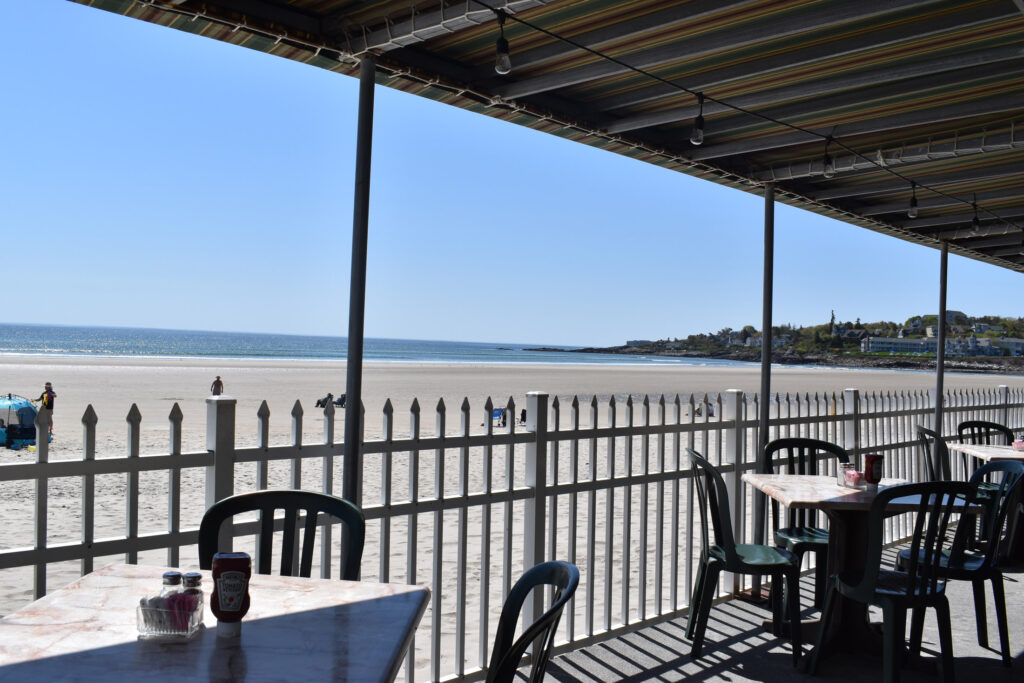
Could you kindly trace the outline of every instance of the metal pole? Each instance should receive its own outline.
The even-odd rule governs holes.
[[[360,75],[353,218],[347,364],[343,476],[343,497],[357,504],[361,504],[360,458],[362,405],[361,396],[367,251],[375,74],[375,57],[366,55],[360,65]]]
[[[944,369],[946,317],[947,280],[948,252],[948,241],[942,240],[941,248],[939,295],[938,328],[936,358],[936,387],[935,410],[933,427],[935,432],[942,438],[942,429]],[[942,472],[942,464],[937,460],[938,446],[932,454],[933,462],[940,477],[948,476]]]
[[[765,186],[764,228],[763,298],[762,307],[762,349],[761,382],[759,410],[759,433],[756,458],[757,472],[769,472],[769,464],[764,459],[764,448],[768,440],[769,402],[771,372],[772,338],[773,271],[774,253],[774,184],[768,182]],[[763,544],[765,538],[766,510],[767,498],[762,492],[755,490],[753,494],[754,515],[753,540],[754,544]],[[761,599],[761,584],[760,577],[755,577],[752,588],[752,596],[756,601]]]
[[[769,397],[771,382],[772,334],[773,275],[774,245],[774,184],[770,183],[765,185],[764,226],[764,254],[763,277],[761,389],[760,394],[759,437],[757,460],[759,464],[758,471],[767,473],[770,465],[763,460],[764,446],[768,443]]]

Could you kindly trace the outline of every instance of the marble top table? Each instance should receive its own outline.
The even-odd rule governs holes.
[[[251,608],[242,622],[241,636],[235,640],[216,637],[216,621],[209,608],[211,580],[204,571],[205,627],[189,640],[174,642],[138,639],[135,610],[141,596],[158,594],[165,568],[130,565],[111,565],[85,576],[0,620],[0,681],[174,681],[193,680],[252,683],[284,680],[393,681],[428,601],[429,589],[421,586],[275,576],[253,575],[250,584]]]
[[[741,479],[787,507],[822,510],[829,519],[829,542],[827,562],[828,574],[864,570],[864,548],[867,544],[869,511],[878,490],[859,490],[838,485],[835,476],[746,473]],[[867,606],[847,599],[840,595],[835,605],[833,618],[823,639],[825,655],[843,649],[859,652],[874,650],[881,654],[881,641],[878,633],[870,627]],[[917,500],[912,499],[901,505],[896,498],[886,509],[894,513],[914,511]],[[905,483],[897,479],[883,479],[878,486],[879,490]],[[806,626],[820,626],[811,622]]]
[[[1024,451],[1020,451],[1014,450],[1011,446],[999,445],[986,445],[952,442],[947,444],[948,451],[962,453],[987,462],[994,460],[1019,460],[1024,461]]]
[[[971,444],[954,442],[947,444],[948,451],[962,453],[986,462],[1004,460],[1024,461],[1024,451],[1014,450],[1011,446],[1001,445],[991,445]],[[1015,564],[1024,563],[1024,505],[1021,505],[1016,515],[1016,520],[1011,513],[1008,522],[1010,540],[1006,552],[1005,560]]]
[[[790,508],[815,509],[825,511],[867,511],[878,491],[855,489],[838,485],[836,476],[746,473],[741,476],[743,481]],[[908,512],[916,509],[912,503],[901,506],[896,499],[889,507],[897,512]],[[879,490],[908,482],[898,479],[882,479],[878,487]]]

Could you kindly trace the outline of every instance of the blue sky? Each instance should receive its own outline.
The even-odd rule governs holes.
[[[357,81],[348,77],[60,0],[0,1],[0,25],[11,27],[3,72],[6,94],[1,113],[5,141],[0,170],[7,283],[24,283],[29,297],[8,296],[2,321],[340,335],[347,331]],[[385,88],[377,88],[365,334],[377,337],[593,345],[619,344],[628,338],[660,338],[760,323],[763,201],[758,197]],[[778,204],[776,210],[775,323],[823,324],[833,308],[839,320],[897,320],[937,310],[938,252]],[[948,306],[972,314],[1021,315],[1021,275],[951,255]]]

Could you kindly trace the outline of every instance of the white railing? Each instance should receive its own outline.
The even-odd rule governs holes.
[[[467,400],[457,409],[458,427],[449,428],[447,406],[437,403],[432,430],[424,427],[418,400],[410,406],[408,430],[397,426],[392,404],[384,405],[381,439],[364,441],[360,491],[368,526],[362,571],[364,580],[424,583],[432,588],[431,602],[405,666],[406,680],[481,679],[503,598],[525,568],[550,557],[578,564],[583,580],[562,621],[559,651],[579,647],[679,615],[688,605],[700,545],[685,447],[699,451],[720,467],[731,490],[737,540],[753,537],[752,496],[739,475],[756,467],[758,397],[731,390],[718,395],[642,397],[565,404],[540,392],[527,395],[527,424],[494,430],[490,400],[483,407],[484,429],[473,434],[474,414]],[[197,524],[206,505],[233,493],[280,486],[340,492],[342,445],[335,443],[334,406],[324,408],[322,444],[303,444],[303,409],[297,401],[291,413],[291,444],[269,446],[270,418],[266,403],[259,408],[255,448],[235,448],[235,399],[223,396],[207,398],[207,452],[181,453],[182,414],[177,405],[171,410],[169,454],[144,456],[139,453],[141,415],[134,405],[128,415],[128,456],[96,458],[96,416],[90,406],[83,417],[82,459],[50,462],[46,440],[39,440],[35,462],[0,464],[0,487],[21,493],[4,499],[8,519],[34,519],[35,542],[31,548],[0,547],[0,571],[31,571],[34,597],[45,595],[49,575],[61,583],[107,559],[195,567]],[[919,479],[915,424],[931,425],[934,401],[927,392],[868,394],[849,389],[840,394],[770,396],[770,437],[807,436],[842,444],[858,459],[866,451],[886,454],[886,476]],[[1024,389],[948,392],[945,398],[944,434],[955,434],[955,425],[964,419],[988,419],[1016,428],[1024,427]],[[47,524],[53,514],[80,515],[77,539],[52,539]],[[326,526],[319,535],[319,575],[329,578],[338,540]],[[97,517],[109,520],[123,504],[123,533],[96,538]],[[732,576],[721,586],[725,594],[748,586]],[[897,519],[889,529],[890,541],[907,535]],[[253,525],[237,524],[236,537],[251,533]],[[47,417],[39,414],[38,433],[46,433]],[[166,508],[156,500],[166,480]],[[511,398],[505,414],[518,414]],[[202,486],[204,495],[186,493]]]

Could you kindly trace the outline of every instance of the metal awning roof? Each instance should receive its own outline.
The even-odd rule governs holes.
[[[362,54],[378,55],[378,83],[748,191],[773,182],[778,200],[899,238],[937,247],[946,239],[952,252],[1024,273],[1024,0],[430,0],[71,0],[110,11],[352,75]],[[502,77],[493,71],[498,25],[495,13],[484,5],[510,13],[503,32],[511,45],[512,72]],[[689,139],[698,108],[697,92],[704,95],[705,141],[697,147]],[[919,206],[918,218],[907,218],[913,182]],[[834,177],[823,176],[826,154],[835,165]]]

